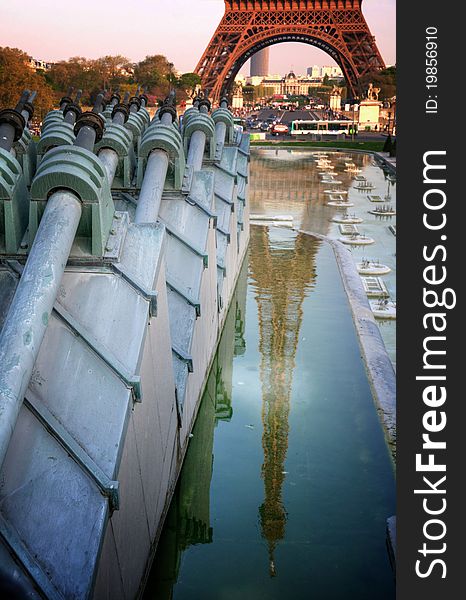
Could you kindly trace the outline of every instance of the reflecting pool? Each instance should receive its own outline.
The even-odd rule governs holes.
[[[269,600],[280,599],[351,600],[394,599],[394,582],[386,548],[386,519],[395,513],[395,487],[392,465],[368,384],[348,303],[331,246],[307,235],[282,228],[252,226],[249,256],[241,275],[195,425],[185,461],[144,595],[146,599],[207,600]]]
[[[250,192],[251,214],[264,215],[288,215],[293,217],[293,226],[335,238],[341,237],[339,225],[331,220],[347,212],[364,221],[356,226],[360,232],[374,239],[375,243],[369,246],[351,246],[354,262],[359,262],[364,258],[378,260],[391,268],[391,273],[382,277],[391,299],[396,301],[396,237],[396,216],[384,217],[373,215],[369,212],[378,206],[392,206],[396,211],[396,182],[393,176],[378,165],[370,154],[347,151],[343,152],[306,149],[295,150],[288,149],[254,148],[252,152]],[[392,363],[396,364],[396,321],[378,321],[382,336]],[[329,188],[346,192],[344,196],[351,205],[347,210],[327,205]],[[332,174],[339,184],[330,186],[322,181],[324,172]],[[371,190],[358,190],[358,178],[363,178],[373,186]],[[327,170],[318,165],[323,156],[330,165]],[[372,202],[377,197],[381,202]],[[354,165],[353,173],[349,165]]]

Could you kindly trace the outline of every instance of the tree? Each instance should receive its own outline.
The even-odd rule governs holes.
[[[374,87],[379,87],[381,90],[379,96],[379,100],[389,99],[396,95],[396,66],[392,66],[385,69],[377,71],[372,71],[361,78],[360,82],[363,92],[367,90],[369,83],[373,83]]]
[[[147,90],[154,92],[155,90],[164,93],[168,92],[170,86],[167,78],[172,72],[173,68],[173,64],[169,62],[165,56],[161,55],[155,55],[151,56],[146,56],[146,58],[135,65],[134,72],[135,81],[146,87]]]
[[[177,89],[181,90],[187,97],[191,97],[192,95],[201,84],[201,79],[199,75],[195,73],[183,73],[178,79],[176,85]]]
[[[389,134],[386,139],[383,148],[383,152],[387,152],[390,153],[392,148],[392,142],[391,135]]]
[[[66,61],[61,61],[54,64],[46,76],[54,89],[62,95],[67,92],[68,88],[72,87],[76,90],[81,89],[83,92],[82,102],[86,104],[90,102],[90,93],[102,87],[101,77],[98,71],[95,67],[95,62],[82,57],[73,57]]]
[[[56,96],[43,75],[32,70],[28,65],[29,56],[18,48],[0,47],[0,108],[11,108],[15,106],[24,90],[37,91],[37,95],[34,104],[36,114],[40,119],[51,109],[56,101]]]
[[[109,90],[128,80],[135,70],[129,59],[121,55],[113,56],[108,55],[92,61],[91,67],[99,78],[99,83],[102,90]]]

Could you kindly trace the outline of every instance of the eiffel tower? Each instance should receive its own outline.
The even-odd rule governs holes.
[[[383,69],[385,65],[361,10],[362,0],[225,0],[225,13],[210,42],[196,68],[196,72],[200,75],[203,89],[207,91],[211,99],[218,103],[221,96],[230,93],[236,76],[243,64],[257,52],[271,45],[283,42],[301,42],[316,46],[331,56],[341,68],[346,79],[349,94],[355,97],[360,96],[359,79],[371,71]]]

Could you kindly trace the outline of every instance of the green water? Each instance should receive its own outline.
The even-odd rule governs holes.
[[[327,244],[289,230],[252,227],[248,263],[241,275],[183,467],[144,596],[148,599],[203,600],[346,599],[365,600],[394,599],[394,583],[386,549],[386,518],[395,514],[395,487],[392,467],[365,374],[350,311],[332,250]]]

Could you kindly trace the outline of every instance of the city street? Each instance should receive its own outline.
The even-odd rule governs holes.
[[[299,120],[323,119],[328,118],[327,111],[319,110],[311,110],[297,109],[293,111],[287,110],[276,110],[272,108],[265,108],[258,111],[251,111],[247,118],[253,115],[257,121],[262,122],[272,118],[277,117],[280,122],[286,124],[291,128],[292,121]],[[359,131],[356,137],[358,141],[373,141],[371,142],[383,141],[387,138],[385,133],[370,131]],[[272,135],[266,132],[266,140],[291,140],[291,134],[277,135]],[[306,140],[308,136],[302,136],[298,139]],[[260,131],[250,129],[251,132]]]

